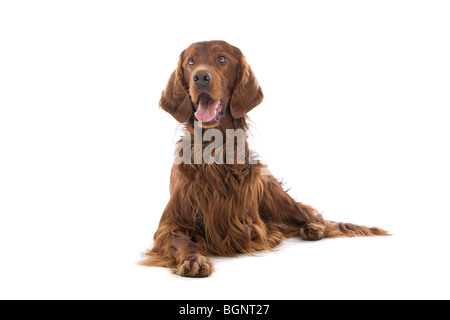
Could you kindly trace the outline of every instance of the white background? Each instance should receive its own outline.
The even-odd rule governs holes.
[[[0,299],[389,299],[450,298],[449,290],[450,138],[450,7],[447,1],[225,1],[1,1],[0,11]],[[150,247],[160,217],[169,197],[168,188],[176,121],[158,107],[159,96],[176,65],[179,53],[194,41],[222,39],[242,49],[265,92],[265,101],[249,114],[254,123],[252,143],[276,177],[283,179],[295,199],[316,206],[328,219],[383,227],[395,235],[387,238],[327,239],[316,243],[294,239],[287,241],[275,252],[232,258],[212,258],[218,271],[208,279],[187,279],[172,275],[167,269],[136,266],[141,252]]]

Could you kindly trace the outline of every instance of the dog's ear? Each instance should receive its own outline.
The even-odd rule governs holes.
[[[246,61],[244,56],[242,55],[239,63],[237,81],[230,103],[230,109],[231,113],[234,118],[240,118],[244,116],[252,109],[258,105],[262,102],[264,96],[261,88],[252,70]]]
[[[159,102],[159,106],[166,111],[172,115],[175,119],[181,123],[187,122],[193,114],[193,108],[190,97],[188,93],[189,87],[185,82],[184,77],[182,66],[183,55],[184,51],[180,56],[177,68],[171,75],[166,87],[166,88],[162,93],[161,98]]]

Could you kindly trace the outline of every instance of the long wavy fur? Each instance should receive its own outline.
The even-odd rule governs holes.
[[[319,240],[323,238],[366,236],[384,236],[389,234],[380,228],[359,226],[353,224],[328,221],[312,207],[296,201],[288,195],[279,181],[270,174],[262,162],[251,163],[250,159],[252,155],[245,141],[245,164],[205,164],[183,163],[174,165],[171,174],[171,196],[154,237],[154,246],[145,253],[146,257],[140,264],[151,266],[160,266],[172,268],[174,272],[183,276],[208,276],[214,272],[214,267],[206,256],[233,256],[240,253],[250,253],[263,250],[272,250],[286,238],[301,237],[306,240]],[[227,123],[227,128],[240,129],[247,133],[248,127],[245,114],[262,101],[262,92],[250,68],[236,47],[229,49],[241,62],[238,67],[238,74],[246,79],[238,79],[223,123]],[[163,109],[169,112],[181,122],[185,122],[185,134],[191,137],[191,155],[194,156],[194,120],[192,106],[186,104],[186,93],[177,98],[173,93],[187,87],[187,83],[181,83],[180,76],[187,70],[176,70],[172,75],[160,102]],[[222,153],[226,159],[226,141],[224,137]],[[178,68],[183,68],[183,61],[185,50],[180,58]],[[225,129],[222,125],[218,127],[225,138]],[[233,139],[233,149],[237,154],[237,145]],[[202,149],[206,148],[210,142],[203,142]],[[224,47],[231,46],[223,42],[218,43]]]

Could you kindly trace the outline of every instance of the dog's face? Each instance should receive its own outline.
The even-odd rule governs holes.
[[[161,97],[160,106],[171,114],[180,122],[195,120],[200,121],[203,127],[216,127],[223,118],[240,118],[262,101],[263,97],[262,91],[253,73],[241,51],[237,48],[223,41],[196,42],[181,53],[177,69],[173,73]]]
[[[242,55],[238,49],[224,42],[215,41],[211,42],[194,43],[181,54],[181,66],[184,76],[184,80],[188,85],[189,89],[189,93],[195,109],[194,117],[205,125],[212,125],[221,119],[225,113],[225,109],[231,98],[231,94],[236,83],[240,57]]]

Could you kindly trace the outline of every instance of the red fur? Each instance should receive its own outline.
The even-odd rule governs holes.
[[[174,165],[171,174],[171,196],[154,237],[154,247],[146,253],[147,257],[141,264],[145,265],[170,267],[179,275],[199,277],[212,275],[214,267],[207,255],[227,256],[264,250],[271,250],[288,237],[301,237],[306,240],[319,240],[323,238],[384,235],[389,235],[385,230],[325,220],[314,208],[296,201],[288,195],[276,178],[269,174],[263,174],[267,169],[262,163],[250,164],[250,153],[246,143],[245,164],[184,164]],[[224,157],[226,148],[225,129],[248,129],[245,115],[262,101],[263,93],[252,71],[239,49],[221,41],[212,41],[193,44],[181,54],[177,70],[173,73],[161,98],[160,106],[174,116],[178,121],[186,123],[186,135],[190,135],[193,144],[195,104],[200,93],[191,80],[196,68],[187,64],[187,59],[192,58],[201,62],[201,68],[207,68],[214,80],[208,91],[211,97],[223,97],[226,102],[225,116],[213,125],[223,133],[224,141]],[[220,65],[214,60],[217,52],[227,56],[227,65]],[[204,149],[209,142],[203,142]],[[233,147],[237,153],[235,141]]]

